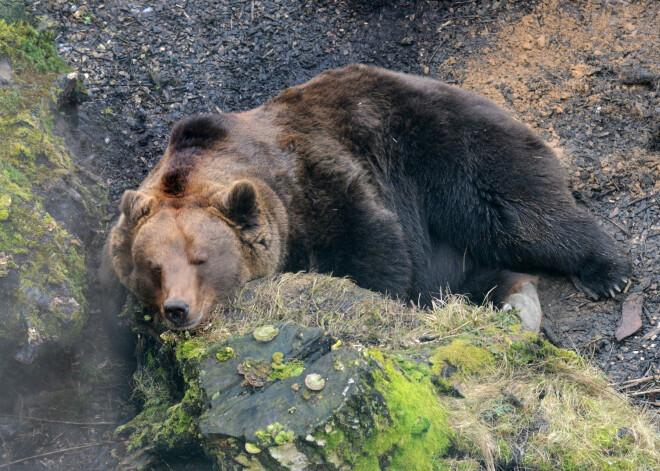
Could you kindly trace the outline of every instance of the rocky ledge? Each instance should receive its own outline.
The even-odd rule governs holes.
[[[76,105],[84,94],[80,78],[57,56],[51,31],[34,29],[26,21],[22,2],[0,1],[0,136],[0,282],[0,370],[3,377],[22,375],[17,363],[29,364],[50,347],[65,347],[75,340],[87,318],[85,249],[104,210],[105,190],[98,177],[85,170],[70,151],[58,132],[71,127]]]
[[[248,284],[229,309],[216,313],[197,333],[162,332],[142,356],[142,364],[135,376],[136,392],[143,402],[141,414],[116,432],[126,440],[118,451],[124,468],[140,468],[177,457],[207,456],[219,470],[254,469],[515,469],[651,469],[659,456],[660,438],[650,422],[621,396],[612,391],[598,371],[573,353],[555,348],[533,333],[523,332],[515,314],[467,305],[457,300],[422,311],[359,288],[346,280],[303,274],[264,279]],[[137,330],[158,335],[158,328],[151,317],[130,302],[124,311]]]

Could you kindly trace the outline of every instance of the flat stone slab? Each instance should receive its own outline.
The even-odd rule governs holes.
[[[265,431],[269,425],[278,423],[284,431],[292,431],[295,436],[306,436],[325,424],[346,401],[350,400],[357,389],[355,385],[368,362],[359,352],[345,347],[332,348],[335,341],[320,329],[302,327],[298,325],[287,325],[280,328],[278,335],[269,342],[258,342],[251,336],[243,336],[227,343],[233,350],[235,356],[225,361],[219,361],[213,351],[200,365],[201,384],[210,400],[210,408],[200,420],[201,433],[209,438],[231,437],[253,442],[258,442],[257,430]],[[270,365],[273,361],[273,354],[280,352],[283,356],[283,364],[294,361],[303,361],[304,369],[300,375],[278,380],[266,380],[260,388],[249,384],[237,370],[247,362],[251,365]],[[314,392],[305,385],[305,378],[311,374],[320,374],[325,383],[323,389]],[[218,351],[225,347],[217,346]]]

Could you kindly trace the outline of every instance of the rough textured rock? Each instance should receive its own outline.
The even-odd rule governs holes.
[[[94,227],[101,215],[104,190],[98,180],[80,166],[61,138],[55,135],[54,128],[74,126],[62,116],[53,117],[50,104],[57,101],[59,89],[53,85],[57,75],[69,69],[56,55],[51,32],[38,33],[26,24],[7,25],[0,22],[0,53],[11,67],[12,86],[0,90],[0,160],[2,167],[0,174],[0,300],[0,370],[2,374],[17,373],[16,361],[30,365],[47,347],[67,345],[75,339],[87,317],[87,303],[83,292],[86,285],[84,245],[91,240]]]
[[[24,1],[22,0],[0,0],[0,19],[4,20],[8,24],[15,22],[19,20],[26,20],[26,15]]]
[[[532,332],[538,333],[540,329],[542,318],[542,312],[536,288],[529,282],[524,283],[519,291],[508,297],[508,302],[504,307],[505,311],[515,309],[521,321],[524,330]]]
[[[4,58],[0,60],[0,88],[4,88],[8,86],[14,85],[15,83],[13,76],[11,62]]]
[[[118,430],[126,445],[124,465],[125,469],[159,460],[209,458],[215,467],[223,470],[342,469],[571,469],[612,464],[613,469],[644,469],[656,460],[660,437],[624,399],[606,387],[607,381],[575,354],[558,349],[521,328],[516,317],[506,312],[482,311],[462,304],[438,306],[432,311],[420,311],[358,288],[346,280],[298,273],[250,282],[228,309],[219,313],[197,333],[162,332],[158,344],[144,351],[142,365],[136,376],[136,396],[144,400],[141,414]],[[159,332],[150,315],[129,302],[125,315],[139,321],[137,330]],[[279,329],[277,335],[268,342],[255,340],[254,329],[269,324]],[[307,388],[305,379],[316,373],[324,380],[323,387]],[[434,343],[412,342],[409,332],[422,333]],[[635,428],[625,444],[616,438],[621,429]]]

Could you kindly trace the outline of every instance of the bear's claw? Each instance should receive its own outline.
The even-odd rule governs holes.
[[[582,282],[578,276],[572,274],[571,280],[574,285],[578,290],[583,292],[586,297],[591,300],[597,300],[600,298],[599,294],[589,288]]]

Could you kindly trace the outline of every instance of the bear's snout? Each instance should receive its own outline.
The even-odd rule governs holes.
[[[173,298],[165,301],[164,306],[164,315],[174,326],[178,327],[184,324],[188,316],[189,312],[189,305],[184,300],[177,298]]]

